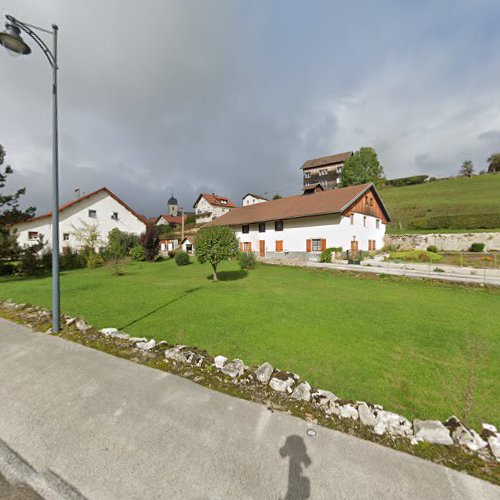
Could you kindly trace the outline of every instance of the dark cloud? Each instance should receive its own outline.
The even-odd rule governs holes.
[[[153,215],[162,211],[171,192],[189,209],[200,191],[218,192],[239,203],[246,192],[293,194],[301,189],[300,165],[309,158],[370,145],[376,148],[389,177],[421,172],[449,175],[465,157],[478,160],[487,156],[495,131],[500,129],[499,71],[496,54],[500,34],[490,22],[500,10],[496,2],[480,0],[481,8],[469,1],[421,2],[414,5],[392,1],[351,5],[318,0],[312,4],[297,1],[179,0],[133,2],[129,0],[59,0],[35,1],[0,0],[0,14],[11,13],[29,22],[47,26],[56,21],[60,26],[60,100],[61,200],[71,199],[75,187],[87,192],[106,185],[142,213]],[[18,174],[15,183],[28,186],[28,201],[45,210],[50,204],[50,75],[47,63],[36,49],[31,57],[11,58],[0,53],[0,137]]]

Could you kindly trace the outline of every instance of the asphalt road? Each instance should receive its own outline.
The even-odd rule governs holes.
[[[500,488],[466,475],[375,444],[311,424],[283,413],[272,413],[263,406],[217,393],[182,378],[124,360],[45,334],[35,334],[25,328],[0,319],[0,474],[43,493],[44,498],[135,499],[200,499],[204,498],[273,499],[401,498],[430,499],[500,499]],[[315,428],[316,436],[306,434],[309,428]]]

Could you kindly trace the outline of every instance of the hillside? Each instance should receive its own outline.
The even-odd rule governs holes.
[[[400,187],[384,187],[379,191],[393,221],[388,227],[388,233],[413,232],[430,232],[434,231],[453,232],[463,230],[493,230],[500,231],[500,175],[483,175],[470,178],[457,178],[442,180],[416,185]]]

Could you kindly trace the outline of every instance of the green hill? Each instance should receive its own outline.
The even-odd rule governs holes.
[[[391,216],[392,220],[387,229],[389,233],[414,232],[459,232],[464,230],[477,231],[493,230],[500,231],[500,175],[491,174],[465,178],[457,178],[434,181],[422,184],[400,187],[383,187],[379,192]]]

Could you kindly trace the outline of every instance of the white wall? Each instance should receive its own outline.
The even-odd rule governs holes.
[[[266,202],[268,200],[257,198],[251,195],[248,195],[243,198],[243,206],[252,205],[254,204]]]
[[[213,206],[202,196],[196,206],[196,223],[199,224],[206,223],[219,217],[230,211],[230,207]],[[200,213],[205,215],[199,216],[198,214]]]
[[[97,224],[104,246],[107,242],[107,236],[112,229],[117,228],[122,231],[139,235],[145,231],[146,225],[113,198],[105,192],[98,192],[93,196],[78,203],[60,212],[59,234],[60,250],[64,247],[70,247],[75,250],[80,249],[81,243],[75,238],[73,226],[82,227],[81,221]],[[29,240],[28,235],[30,231],[36,231],[43,235],[43,239],[47,244],[45,248],[52,248],[52,218],[48,217],[31,222],[26,222],[16,226],[18,233],[18,241],[21,246],[33,245],[37,241]],[[97,217],[91,219],[88,215],[88,209],[96,210]],[[118,221],[111,218],[112,212],[118,213]],[[69,240],[62,239],[65,233],[69,234]]]
[[[368,240],[376,240],[376,250],[381,250],[384,244],[385,225],[380,219],[379,229],[376,228],[376,217],[354,213],[354,225],[351,225],[350,218],[337,215],[330,215],[284,220],[284,230],[276,232],[274,222],[266,222],[266,230],[263,234],[258,232],[258,224],[250,224],[250,233],[244,234],[241,226],[233,226],[240,242],[252,242],[252,251],[259,252],[259,240],[266,240],[266,252],[275,252],[275,240],[283,240],[283,252],[306,252],[306,239],[326,239],[326,247],[341,247],[345,250],[349,250],[354,236],[358,243],[358,250],[368,250]],[[366,217],[366,226],[363,225],[363,217]]]

